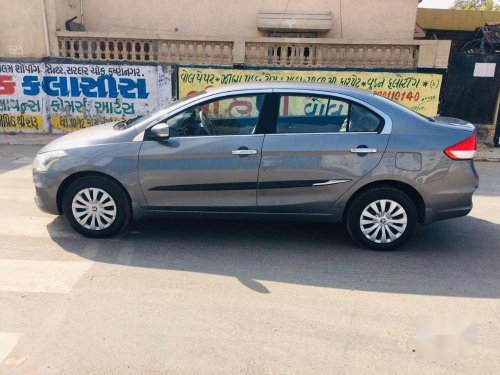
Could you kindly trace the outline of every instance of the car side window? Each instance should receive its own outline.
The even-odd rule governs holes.
[[[338,132],[346,122],[349,115],[349,102],[333,98],[313,96],[289,95],[282,95],[280,99],[280,108],[277,123],[277,133],[323,133]]]
[[[280,98],[280,106],[276,132],[279,133],[326,133],[349,132],[375,132],[379,131],[383,124],[382,118],[363,106],[347,100],[326,96],[282,95]]]
[[[254,134],[258,121],[260,112],[264,99],[264,95],[253,95],[251,96],[245,96],[229,97],[211,101],[192,107],[167,120],[170,130],[170,137],[207,136],[240,135]]]
[[[348,132],[378,132],[383,125],[383,121],[381,117],[365,107],[356,103],[351,103],[349,121]]]

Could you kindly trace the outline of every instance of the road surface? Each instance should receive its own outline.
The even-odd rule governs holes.
[[[156,220],[139,223],[119,239],[89,240],[73,232],[63,218],[44,214],[34,206],[30,164],[38,147],[0,145],[0,374],[370,374],[383,373],[406,374],[500,374],[500,163],[477,163],[482,178],[470,216],[419,228],[403,250],[389,253],[374,252],[354,247],[342,227],[315,223],[250,222],[207,220]]]

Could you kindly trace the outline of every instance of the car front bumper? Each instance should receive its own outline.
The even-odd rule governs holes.
[[[57,178],[49,172],[40,172],[33,169],[33,179],[35,186],[35,195],[34,199],[35,203],[39,208],[43,212],[56,215],[60,214],[57,203],[57,193],[58,189]]]

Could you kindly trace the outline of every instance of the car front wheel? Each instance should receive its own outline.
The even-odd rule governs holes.
[[[363,246],[376,250],[393,250],[400,246],[409,239],[415,228],[418,219],[416,207],[413,201],[404,193],[400,190],[388,187],[380,187],[365,191],[355,198],[348,210],[346,221],[347,230],[355,242]]]
[[[96,237],[100,238],[112,236],[123,230],[130,220],[130,208],[127,195],[119,185],[110,179],[102,177],[90,176],[80,178],[73,182],[64,192],[62,206],[64,214],[71,226],[78,232],[88,237]]]

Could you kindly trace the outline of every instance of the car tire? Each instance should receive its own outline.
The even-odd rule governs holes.
[[[130,221],[131,215],[131,210],[128,195],[120,185],[108,178],[96,176],[86,176],[78,179],[71,183],[64,192],[62,200],[62,209],[64,214],[72,228],[86,237],[99,238],[109,237],[117,234],[124,230]]]
[[[409,239],[414,231],[418,220],[417,210],[415,204],[409,196],[397,189],[389,187],[378,187],[361,192],[348,207],[345,223],[348,231],[353,240],[358,244],[367,248],[375,250],[393,250],[399,247]]]

